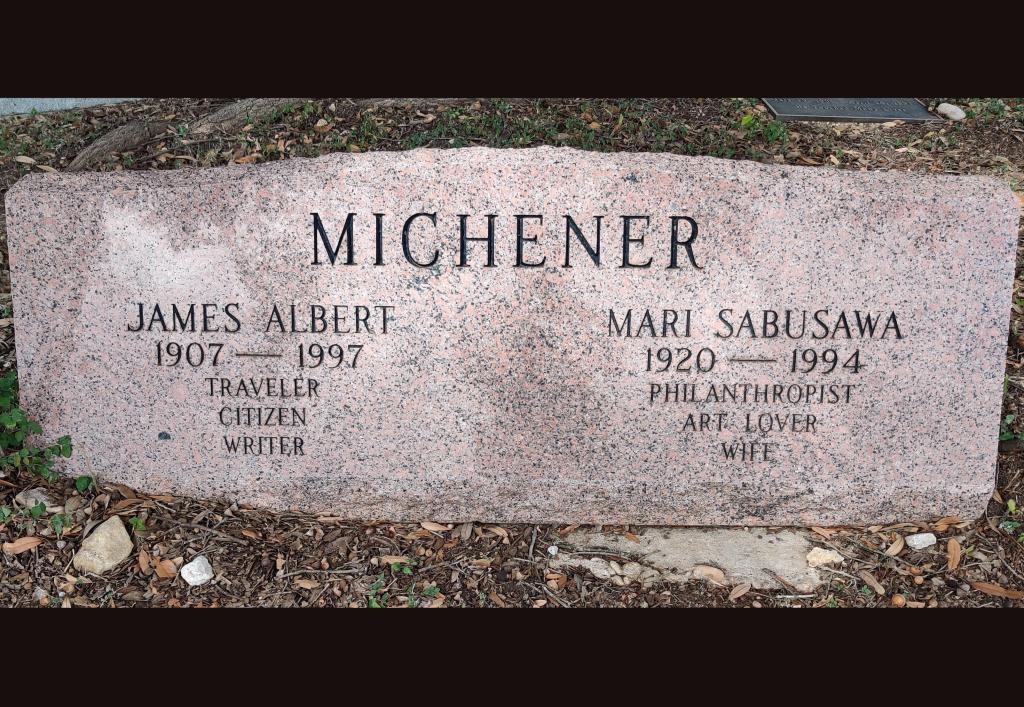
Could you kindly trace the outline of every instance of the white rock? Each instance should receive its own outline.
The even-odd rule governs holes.
[[[584,565],[597,579],[609,579],[616,574],[606,561],[600,558],[595,558]]]
[[[832,564],[839,564],[845,559],[842,555],[834,550],[818,547],[814,547],[806,556],[808,566],[814,568],[825,565]]]
[[[205,556],[199,555],[190,562],[181,567],[180,576],[191,586],[198,586],[210,581],[214,578],[214,573],[211,564]]]
[[[15,503],[25,508],[32,508],[38,503],[42,503],[45,507],[47,513],[59,513],[63,512],[64,508],[46,489],[40,487],[22,491],[15,496]]]
[[[639,579],[643,587],[648,587],[656,583],[661,580],[661,573],[653,568],[645,568]]]
[[[966,116],[965,112],[959,107],[953,104],[945,103],[941,103],[936,109],[937,114],[954,122],[963,120]]]
[[[712,584],[719,586],[726,586],[727,582],[725,574],[720,568],[708,565],[695,565],[692,570],[693,577],[704,580]]]
[[[547,549],[548,554],[552,557],[557,556],[559,552],[559,548],[555,545],[550,545]]]
[[[119,516],[115,515],[98,526],[83,542],[73,561],[74,566],[79,572],[101,574],[114,567],[127,558],[134,551],[134,546]]]
[[[636,579],[640,577],[644,571],[644,567],[638,563],[634,562],[629,562],[622,566],[622,574],[631,579]]]
[[[937,540],[935,535],[932,533],[920,533],[906,536],[905,541],[908,546],[915,550],[921,550],[936,544]]]

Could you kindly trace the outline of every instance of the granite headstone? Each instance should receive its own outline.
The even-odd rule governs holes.
[[[26,176],[6,195],[21,403],[51,435],[70,434],[76,451],[63,468],[152,491],[228,497],[244,503],[362,518],[664,524],[823,525],[981,514],[993,486],[1019,208],[1007,185],[991,178],[843,171],[659,154],[606,154],[551,148],[508,150],[475,148],[350,154],[212,169]]]

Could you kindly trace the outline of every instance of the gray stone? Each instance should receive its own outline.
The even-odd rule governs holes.
[[[47,513],[61,513],[64,509],[63,505],[56,499],[44,488],[39,487],[22,491],[15,496],[15,503],[24,508],[31,508],[40,503],[44,505]]]
[[[715,529],[650,527],[643,529],[636,536],[639,542],[634,542],[624,536],[580,529],[572,533],[563,541],[559,556],[550,563],[553,568],[568,567],[586,569],[599,579],[614,579],[620,575],[618,562],[609,562],[592,552],[605,551],[612,555],[629,557],[630,561],[619,568],[622,573],[636,573],[635,564],[647,569],[639,576],[644,585],[660,580],[682,583],[705,575],[708,567],[721,569],[728,585],[747,583],[758,589],[784,589],[771,573],[777,575],[800,591],[814,591],[823,581],[814,569],[809,567],[806,558],[813,545],[799,533],[789,530],[774,532],[764,529]]]
[[[191,586],[198,586],[206,583],[214,578],[214,573],[211,565],[208,559],[204,555],[199,555],[180,569],[180,576]]]
[[[932,533],[920,533],[906,536],[905,541],[908,546],[915,550],[921,550],[931,546],[935,545],[937,541],[936,536]]]
[[[125,560],[132,553],[134,546],[119,516],[115,515],[98,526],[83,542],[73,561],[74,568],[84,573],[102,574]]]
[[[945,118],[955,122],[963,120],[966,116],[965,112],[959,107],[953,104],[947,103],[941,103],[936,109],[937,114]]]

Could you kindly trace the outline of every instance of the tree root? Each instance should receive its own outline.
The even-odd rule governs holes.
[[[113,153],[130,151],[165,132],[171,123],[162,121],[145,123],[140,121],[132,121],[103,135],[78,153],[66,170],[71,171],[78,171],[88,169],[100,163]]]
[[[303,102],[311,99],[299,98],[247,98],[229,104],[198,120],[190,126],[189,135],[206,136],[214,134],[230,135],[236,133],[246,125],[269,117],[289,105]],[[163,134],[172,124],[166,121],[147,122],[134,121],[117,128],[102,136],[78,153],[68,167],[68,171],[79,171],[88,169],[102,162],[114,153],[128,152]],[[365,98],[348,100],[348,104],[358,108],[407,106],[416,107],[456,105],[474,100],[470,98]]]

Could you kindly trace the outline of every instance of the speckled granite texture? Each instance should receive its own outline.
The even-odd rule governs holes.
[[[229,497],[245,503],[362,518],[664,524],[844,524],[981,513],[992,491],[1018,215],[1009,187],[990,178],[847,172],[656,154],[601,154],[562,149],[494,150],[476,148],[349,155],[202,170],[27,176],[6,195],[22,403],[52,435],[71,434],[76,452],[62,468],[153,491]],[[332,247],[354,212],[354,263],[312,264],[316,211]],[[668,269],[671,216],[689,216],[698,224],[693,267],[680,246],[677,269]],[[567,213],[593,245],[596,215],[603,215],[598,267],[574,235],[570,243],[571,268],[564,268]],[[494,213],[494,267],[485,267],[487,243],[468,241],[466,267],[457,267],[460,214],[466,214],[468,236],[482,238]],[[623,216],[640,216],[631,222],[631,263],[653,258],[651,268],[623,268]],[[416,267],[402,255],[402,225],[417,212],[436,213],[409,225],[410,256],[433,267]],[[517,213],[544,217],[523,220],[523,259],[544,267],[515,267]],[[792,334],[806,315],[803,338],[769,337],[773,316],[782,328],[789,309]],[[290,333],[292,304],[300,330],[323,313],[328,333]],[[722,449],[753,441],[757,461],[730,459]],[[315,363],[318,344],[327,352],[320,368],[299,369],[298,350]],[[382,265],[375,265],[375,213],[382,214]],[[786,426],[766,433],[744,431],[748,413],[753,421]],[[202,326],[205,303],[209,331],[162,331],[155,304],[168,328]],[[857,315],[876,318],[875,336],[860,337]],[[809,373],[791,371],[794,348],[802,372],[813,348],[819,364]],[[659,374],[661,347],[670,348],[671,370]],[[171,345],[189,345],[194,368]],[[616,335],[631,309],[630,337]],[[679,383],[679,402],[662,392]],[[858,350],[860,368],[843,367]],[[678,219],[680,239],[691,227]]]

